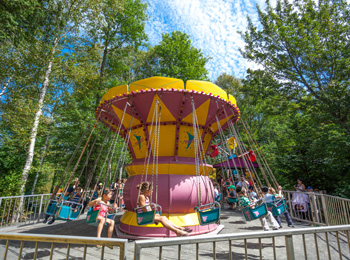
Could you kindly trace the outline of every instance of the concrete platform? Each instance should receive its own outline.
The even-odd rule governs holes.
[[[119,225],[116,225],[115,228],[115,233],[117,238],[132,240],[136,240],[143,239],[141,240],[148,239],[159,239],[159,237],[155,237],[153,238],[147,237],[135,236],[121,232],[119,229]],[[219,225],[217,229],[211,232],[205,234],[197,235],[196,236],[196,237],[200,237],[207,236],[216,235],[220,233],[224,228],[224,225]]]
[[[63,235],[96,237],[97,228],[86,224],[85,220],[86,214],[82,214],[78,220],[70,222],[57,221],[51,225],[41,223],[33,225],[29,225],[5,230],[1,232],[8,232]],[[263,231],[259,220],[248,222],[245,221],[241,212],[234,210],[224,209],[221,211],[220,234],[253,232]],[[274,243],[271,239],[253,240],[249,240],[247,244],[249,259],[260,259],[259,255],[260,245],[263,251],[264,259],[273,259],[272,243],[276,244],[277,259],[286,259],[286,254],[284,237],[276,237]],[[243,241],[232,241],[232,249],[233,259],[244,259],[244,245]],[[228,253],[229,251],[227,242],[218,242],[216,245],[217,259],[228,259]],[[213,259],[212,250],[213,243],[200,245],[200,259]],[[169,247],[163,249],[163,259],[178,259],[177,246]],[[193,254],[195,251],[195,245],[186,245],[181,247],[181,253],[184,259],[194,259]],[[311,234],[306,236],[309,250],[308,259],[316,259],[314,244],[314,235]],[[154,259],[159,257],[159,250],[150,248],[142,250],[142,259]],[[83,249],[80,245],[71,245],[71,257],[68,259],[82,259]],[[303,255],[302,238],[300,236],[293,239],[296,255],[304,259]],[[33,259],[33,255],[35,243],[29,243],[22,253],[22,259]],[[100,258],[101,250],[93,247],[89,247],[87,256],[89,260]],[[133,259],[134,245],[134,237],[127,237],[129,240],[127,251],[127,255],[128,259]],[[55,255],[60,256],[53,259],[63,259],[67,249],[65,245],[55,247]],[[49,248],[42,247],[38,249],[37,259],[48,259]],[[118,254],[118,249],[111,250],[106,248],[104,259],[115,259]],[[7,259],[18,259],[18,245],[13,244],[13,248],[9,248],[10,253]],[[322,243],[326,240],[320,236],[319,242],[320,251],[320,255],[326,257],[327,253],[327,249]],[[296,228],[311,227],[306,223],[294,222]],[[5,246],[5,241],[0,241],[0,256],[3,251]],[[118,225],[123,212],[117,214],[115,220]],[[284,217],[282,217],[283,230],[289,229],[284,221]],[[102,237],[107,237],[107,228],[103,228]],[[336,252],[337,247],[330,248]],[[350,259],[345,256],[342,259]],[[330,240],[335,238],[329,236]]]

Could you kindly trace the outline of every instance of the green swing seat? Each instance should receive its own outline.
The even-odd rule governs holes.
[[[87,213],[86,222],[88,225],[97,226],[98,226],[99,222],[99,220],[97,218],[99,214],[101,209],[97,210],[94,210],[94,207],[90,207]],[[114,220],[115,214],[117,213],[112,213],[114,214],[108,214],[107,213],[106,218],[113,220]],[[108,225],[106,222],[105,225]]]
[[[140,225],[159,224],[154,222],[154,218],[155,214],[160,214],[161,216],[162,208],[160,205],[153,203],[149,204],[151,205],[146,205],[141,207],[137,207],[133,209],[136,211],[137,224]],[[152,209],[149,211],[142,211],[141,213],[141,209],[149,207]]]
[[[83,204],[77,203],[70,201],[65,201],[58,206],[58,210],[56,214],[56,218],[60,220],[69,221],[76,220],[79,216],[81,212]],[[74,207],[73,209],[73,205],[77,205]],[[69,205],[64,205],[67,204]]]
[[[237,203],[238,202],[237,198],[232,198],[228,197],[227,200],[228,203]]]
[[[217,202],[213,202],[215,203],[212,203],[200,206],[199,207],[195,207],[196,210],[198,215],[200,225],[206,225],[215,223],[219,223],[220,217],[220,204]]]
[[[266,216],[268,213],[267,205],[264,202],[259,205],[257,205],[259,201],[255,203],[255,207],[253,208],[252,209],[249,205],[242,208],[242,210],[243,214],[246,220],[246,221],[250,221],[258,219]]]
[[[287,207],[284,199],[280,199],[280,200],[268,203],[267,204],[268,211],[271,211],[273,215],[274,216],[278,216],[284,213],[285,213]]]

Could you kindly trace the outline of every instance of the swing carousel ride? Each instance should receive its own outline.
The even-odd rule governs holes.
[[[112,88],[103,96],[100,104],[96,110],[96,120],[83,149],[69,176],[62,193],[64,196],[56,194],[65,179],[82,140],[89,133],[87,127],[53,193],[47,208],[45,220],[51,216],[55,219],[67,221],[77,220],[83,209],[83,201],[90,201],[97,198],[104,188],[112,186],[112,181],[122,177],[127,149],[133,162],[124,167],[129,176],[124,188],[123,196],[126,210],[120,220],[119,230],[129,236],[148,237],[172,237],[177,235],[154,221],[154,217],[157,213],[167,217],[170,221],[178,226],[192,229],[191,235],[195,235],[213,232],[218,228],[220,219],[220,204],[215,199],[214,190],[210,177],[213,171],[212,165],[207,162],[207,158],[219,157],[223,161],[214,166],[221,169],[225,177],[234,179],[233,172],[243,180],[247,177],[256,181],[251,183],[259,198],[263,197],[258,187],[262,186],[261,175],[265,180],[264,184],[277,190],[279,186],[248,125],[241,119],[235,98],[211,82],[190,80],[185,83],[175,78],[153,77],[135,82],[129,85],[123,85]],[[254,202],[255,206],[242,208],[243,215],[248,222],[265,216],[268,210],[277,215],[284,213],[286,206],[283,198],[268,205],[261,200]],[[103,141],[92,168],[85,181],[83,192],[68,196],[69,190],[74,191],[69,185],[75,175],[78,181],[85,170],[97,140],[104,127],[107,126],[107,132],[102,135]],[[152,183],[153,188],[150,198],[150,209],[142,210],[138,202],[140,192],[136,186],[145,181]],[[102,207],[99,210],[90,207],[86,219],[87,224],[98,226],[98,216]],[[119,156],[115,158],[118,137],[124,139]],[[107,218],[114,219],[116,207],[108,206]],[[102,178],[102,186],[98,192],[97,183],[93,190],[88,190],[94,178],[98,184]],[[244,132],[244,142],[236,124],[238,119]],[[116,190],[110,203],[117,202],[120,190]],[[91,137],[96,129],[98,120],[102,122],[93,141]],[[85,153],[87,159],[78,172],[77,171]],[[237,198],[232,198],[233,202],[237,202]],[[99,168],[99,174],[94,173]],[[99,160],[102,165],[98,168]],[[245,145],[247,141],[249,148]],[[260,170],[259,175],[256,168]]]
[[[161,205],[163,215],[178,226],[193,228],[193,235],[211,232],[217,229],[220,208],[214,200],[213,189],[209,176],[213,166],[206,162],[206,154],[214,137],[239,120],[240,114],[235,98],[211,82],[188,80],[185,85],[183,81],[175,78],[153,77],[135,82],[129,85],[123,85],[112,88],[102,97],[102,101],[96,111],[96,115],[106,126],[111,127],[123,137],[127,143],[132,162],[125,167],[129,177],[124,189],[124,202],[127,210],[121,218],[119,228],[122,232],[132,235],[150,237],[170,237],[176,235],[161,226],[152,222],[153,215],[159,209],[151,211],[151,221],[147,221],[148,216],[135,213],[139,192],[135,186],[143,181],[150,181],[154,186],[150,201],[156,205]]]

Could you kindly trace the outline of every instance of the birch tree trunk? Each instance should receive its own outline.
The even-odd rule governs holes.
[[[48,146],[48,142],[50,137],[50,134],[48,134],[46,138],[45,143],[43,149],[43,151],[40,162],[39,169],[36,173],[36,174],[33,185],[31,193],[31,195],[33,195],[35,190],[36,184],[38,180],[39,174],[39,172],[43,164],[46,152]]]
[[[38,109],[36,113],[35,114],[33,126],[31,131],[29,148],[27,154],[26,162],[22,173],[22,177],[21,182],[22,182],[20,190],[20,194],[24,194],[25,187],[28,177],[28,175],[32,165],[34,155],[34,151],[36,140],[37,133],[43,106],[45,96],[49,82],[49,78],[51,73],[54,56],[58,42],[58,37],[56,37],[53,44],[53,47],[50,54],[49,59],[48,65],[46,70],[42,87],[39,98],[38,105]]]
[[[35,114],[33,126],[31,131],[30,140],[30,144],[28,149],[27,156],[24,168],[22,174],[21,184],[20,191],[20,195],[24,195],[25,188],[28,177],[32,164],[34,155],[34,151],[37,133],[43,106],[45,96],[49,82],[49,78],[51,73],[54,56],[59,40],[57,36],[54,40],[52,49],[49,55],[48,63],[44,78],[43,84],[40,93],[38,104],[38,109]],[[18,222],[23,212],[23,205],[24,197],[22,196],[19,202],[17,209],[17,214],[14,215],[12,222]]]
[[[0,94],[0,98],[3,94],[4,95],[5,92],[8,86],[12,79],[13,75],[11,75],[6,83],[5,83],[3,88]]]

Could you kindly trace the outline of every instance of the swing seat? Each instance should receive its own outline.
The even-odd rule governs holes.
[[[93,207],[90,207],[87,213],[86,222],[87,224],[96,226],[98,225],[97,218],[100,212],[100,210],[95,210],[94,212]]]
[[[268,210],[272,212],[273,216],[278,216],[282,214],[286,211],[286,204],[284,199],[282,199],[275,202],[267,203]]]
[[[200,225],[206,225],[214,223],[218,223],[220,219],[220,204],[217,202],[213,202],[215,203],[203,205],[199,207],[195,207],[196,211],[197,211]]]
[[[69,201],[66,201],[62,203],[57,213],[56,218],[62,220],[67,221],[71,221],[76,220],[79,216],[81,212],[82,206],[82,204],[77,203]],[[72,204],[76,204],[75,208],[72,208]],[[65,205],[65,203],[69,204],[70,205]]]
[[[57,201],[55,200],[51,200],[53,201],[50,201],[47,207],[46,212],[47,215],[54,215],[56,212],[57,205]]]
[[[229,198],[228,196],[227,201],[229,203],[237,203],[238,202],[237,198]]]
[[[86,222],[88,225],[97,226],[98,226],[99,222],[99,220],[97,218],[100,212],[100,210],[93,210],[93,207],[90,207],[87,213]],[[107,214],[106,218],[113,220],[116,214],[114,213],[112,214]],[[106,222],[105,225],[108,225]]]
[[[151,205],[147,205],[140,207],[134,208],[134,209],[136,212],[136,220],[138,225],[144,225],[155,224],[154,219],[155,214],[160,214],[161,216],[162,209],[160,205],[153,203],[149,204]],[[152,210],[143,212],[145,211],[140,212],[143,208],[147,208],[145,207],[151,207]]]
[[[262,204],[257,206],[257,202],[255,205],[256,205],[255,208],[251,208],[250,206],[247,206],[243,208],[242,209],[243,214],[246,220],[246,221],[250,221],[254,220],[259,219],[266,216],[267,215],[268,211],[266,203],[262,203]]]
[[[221,200],[221,194],[219,194],[216,198],[215,196],[215,201],[218,202],[222,201]]]

